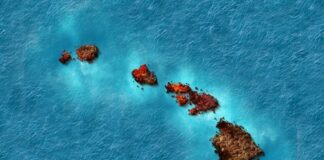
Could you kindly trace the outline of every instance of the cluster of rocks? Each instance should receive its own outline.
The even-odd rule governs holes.
[[[88,63],[92,63],[98,56],[99,50],[95,45],[83,45],[77,49],[76,52],[79,60],[82,61],[87,61]],[[62,64],[66,64],[73,59],[71,55],[68,51],[64,51],[59,59],[59,60]]]
[[[198,91],[193,91],[189,85],[190,84],[174,83],[169,82],[165,87],[167,91],[167,93],[172,93],[176,94],[175,98],[180,106],[184,106],[187,104],[192,104],[196,105],[193,108],[189,110],[189,114],[191,115],[195,115],[206,112],[211,111],[215,112],[215,111],[219,106],[219,104],[216,98],[215,99],[212,95],[202,92],[203,93],[198,93]]]
[[[243,127],[236,125],[226,121],[222,118],[217,124],[217,128],[219,129],[220,133],[215,135],[216,136],[212,139],[212,143],[216,150],[215,150],[219,155],[220,160],[250,160],[258,158],[263,155],[264,155],[264,152],[256,145],[251,136],[248,132],[245,131]]]
[[[226,121],[223,118],[218,122],[216,127],[221,131],[216,134],[212,140],[212,143],[215,148],[215,152],[219,154],[220,160],[252,160],[264,155],[264,152],[256,145],[251,136],[243,127],[236,125]],[[194,105],[194,107],[189,110],[189,115],[196,115],[210,111],[214,112],[219,106],[218,100],[211,95],[204,92],[198,92],[199,89],[196,86],[194,91],[189,84],[178,83],[168,82],[165,86],[167,93],[171,93],[176,100],[179,106]],[[140,84],[157,85],[157,79],[154,73],[149,70],[146,64],[142,64],[139,68],[132,71],[132,75],[136,82]]]
[[[252,160],[264,155],[264,152],[256,145],[251,136],[243,127],[236,125],[221,119],[216,126],[220,132],[215,135],[212,139],[212,143],[215,148],[215,152],[219,154],[220,160]],[[165,86],[167,93],[171,93],[176,100],[179,106],[194,105],[194,107],[189,110],[189,115],[196,115],[210,111],[216,112],[214,111],[219,108],[219,104],[216,98],[211,95],[204,92],[198,92],[198,88],[192,89],[189,84],[178,83],[168,82]],[[141,85],[145,84],[150,85],[157,85],[157,78],[154,72],[150,71],[147,65],[143,63],[139,68],[132,70],[132,75],[135,81]],[[83,45],[76,50],[76,53],[80,61],[85,61],[91,63],[98,57],[99,49],[94,45]],[[70,61],[74,59],[68,51],[64,51],[59,59],[62,64],[66,64]]]

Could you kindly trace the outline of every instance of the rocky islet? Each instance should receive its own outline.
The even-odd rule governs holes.
[[[63,51],[63,54],[62,52],[60,59],[59,57],[59,61],[63,64],[67,64],[70,60],[71,62],[72,58],[71,54],[67,51]]]
[[[83,62],[84,61],[91,63],[98,57],[99,51],[98,47],[94,45],[86,44],[88,45],[83,45],[76,49],[76,53],[78,57],[79,60]],[[66,64],[70,61],[74,59],[69,52],[68,52],[64,50],[59,60],[62,64]]]
[[[86,61],[90,63],[92,63],[98,56],[99,49],[94,45],[83,45],[79,47],[76,51],[77,55],[78,55],[78,59],[81,61]]]
[[[132,71],[132,75],[136,82],[142,85],[142,84],[155,85],[157,84],[157,79],[155,74],[149,70],[147,65],[145,64],[141,65],[138,69],[135,69]]]

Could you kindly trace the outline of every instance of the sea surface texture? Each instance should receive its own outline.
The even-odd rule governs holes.
[[[76,160],[80,159],[109,160],[214,160],[219,159],[210,141],[217,131],[215,126],[218,119],[222,117],[229,121],[243,126],[264,151],[265,155],[261,160],[322,160],[324,156],[324,83],[324,0],[266,0],[262,1],[218,0],[135,0],[52,0],[0,0],[0,160]],[[188,108],[180,108],[171,96],[165,93],[164,86],[168,81],[189,83],[192,87],[196,86],[213,95],[219,100],[221,107],[216,113],[208,113],[194,117],[188,115]],[[84,44],[96,44],[100,50],[100,55],[94,63],[90,64],[75,60],[64,66],[58,60],[62,50],[69,50],[75,58],[75,49]],[[159,85],[155,87],[145,86],[142,91],[131,78],[131,71],[145,63],[157,74]]]

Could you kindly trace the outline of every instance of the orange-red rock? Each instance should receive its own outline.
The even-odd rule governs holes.
[[[200,94],[196,93],[191,93],[190,95],[190,99],[193,104],[195,104],[195,107],[191,109],[189,114],[192,115],[197,115],[198,113],[202,113],[208,111],[212,111],[214,112],[219,106],[219,104],[217,100],[212,96],[208,94],[204,93]]]
[[[189,114],[192,115],[196,115],[200,112],[195,108],[193,108],[189,110]]]
[[[188,101],[187,97],[184,95],[177,95],[176,98],[179,105],[182,106],[186,105]]]
[[[192,109],[188,110],[190,115],[195,115],[209,111],[214,111],[219,107],[219,103],[218,102],[213,96],[206,93],[198,93],[197,91],[193,91],[189,85],[188,84],[176,83],[170,83],[170,82],[165,86],[168,92],[174,93],[176,94],[176,98],[179,105],[182,106],[188,103],[196,105]]]
[[[217,124],[217,128],[221,131],[217,134],[216,134],[212,140],[212,143],[215,148],[215,152],[219,154],[219,159],[222,160],[250,160],[255,159],[265,154],[253,140],[250,134],[246,131],[245,131],[243,127],[236,125],[226,121],[222,118]]]
[[[167,82],[169,83],[165,86],[167,90],[167,92],[170,92],[178,94],[181,93],[189,93],[191,90],[190,86],[186,84],[178,83],[173,83]]]
[[[157,84],[157,79],[154,73],[149,70],[146,64],[141,65],[138,69],[135,69],[132,71],[132,75],[136,82],[140,83],[141,84],[146,84],[153,85]]]
[[[90,63],[93,62],[94,59],[98,57],[98,52],[99,52],[98,48],[94,45],[84,45],[82,46],[76,50],[77,56],[78,54],[78,59],[82,61],[86,61]]]
[[[193,91],[189,93],[189,98],[192,103],[196,104],[199,100],[199,96],[198,92],[194,91]]]
[[[64,51],[59,59],[59,61],[63,64],[67,64],[71,59],[72,61],[72,58],[69,52],[65,51]]]

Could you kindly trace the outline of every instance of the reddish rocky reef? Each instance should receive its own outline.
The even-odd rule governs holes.
[[[216,135],[215,136],[212,140],[212,143],[216,150],[215,151],[219,156],[220,160],[249,160],[256,159],[261,156],[265,154],[264,153],[256,144],[253,140],[250,134],[246,131],[240,126],[231,123],[226,121],[222,119],[217,123],[217,127],[220,131],[220,133]]]
[[[214,111],[219,107],[219,103],[218,102],[213,96],[203,92],[201,93],[196,92],[198,91],[193,91],[189,85],[188,84],[176,83],[171,83],[169,82],[165,87],[168,93],[174,93],[177,101],[180,106],[183,106],[189,103],[189,104],[193,104],[195,105],[192,109],[188,110],[190,115],[195,115],[206,112],[211,111],[215,112]]]
[[[94,45],[84,45],[80,47],[79,47],[76,51],[78,58],[81,61],[86,61],[90,63],[94,61],[93,60],[97,58],[98,56],[99,49]],[[62,64],[66,64],[73,59],[70,53],[64,50],[59,60]]]
[[[200,94],[195,91],[189,93],[190,100],[194,105],[195,103],[195,107],[193,108],[189,111],[191,115],[195,115],[199,113],[208,112],[206,111],[211,111],[215,112],[215,110],[219,107],[219,103],[218,102],[213,96],[206,93],[202,93]]]
[[[139,82],[137,83],[141,84],[156,85],[157,83],[157,79],[154,73],[149,70],[146,64],[141,65],[138,69],[134,69],[132,72],[132,75],[136,82]]]
[[[176,97],[177,101],[180,106],[183,106],[187,104],[189,100],[188,99],[185,95],[176,95]]]
[[[167,92],[169,92],[179,94],[188,93],[192,91],[190,90],[192,90],[188,84],[176,83],[170,83],[170,82],[165,86],[167,90]]]
[[[64,50],[60,58],[59,57],[59,61],[63,64],[67,64],[71,59],[72,61],[72,58],[69,52],[65,51]]]
[[[99,52],[98,48],[94,45],[84,45],[80,47],[76,50],[76,52],[78,56],[79,60],[84,61],[86,61],[90,63],[94,61],[93,60],[97,58],[98,56],[98,52]]]

